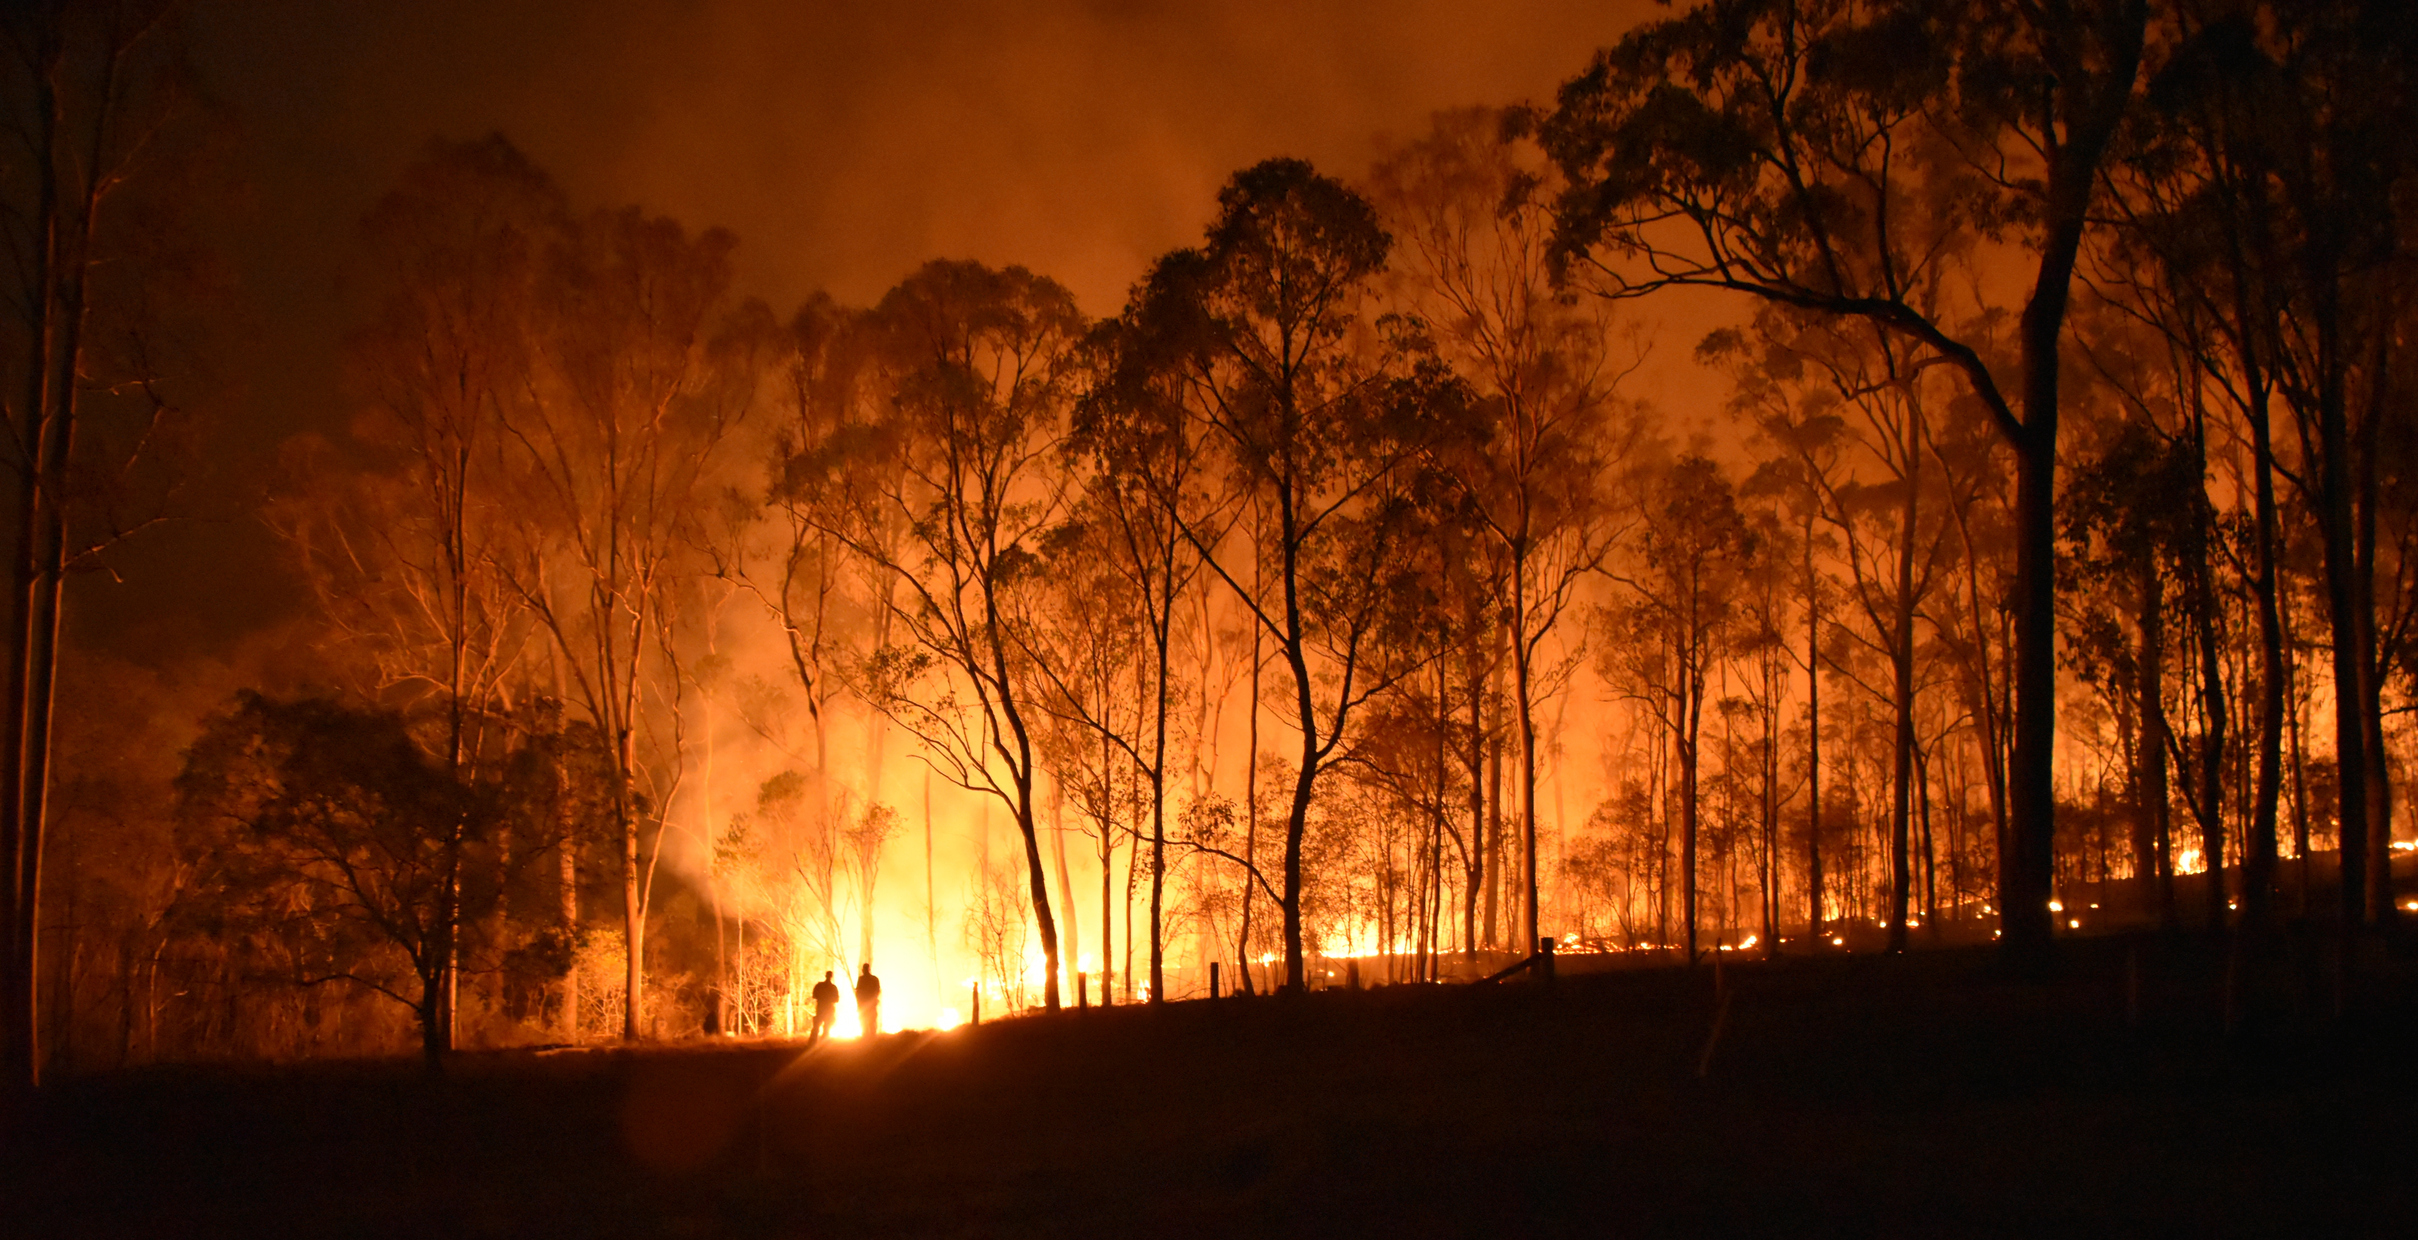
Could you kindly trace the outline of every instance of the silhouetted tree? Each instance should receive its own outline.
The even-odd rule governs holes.
[[[1037,750],[1029,626],[1044,622],[1042,539],[1063,519],[1070,479],[1059,466],[1078,347],[1086,326],[1066,289],[1019,267],[995,270],[969,262],[934,262],[891,291],[873,312],[877,360],[890,409],[828,451],[882,452],[896,467],[855,488],[843,457],[827,455],[811,472],[791,471],[793,484],[847,494],[844,502],[816,502],[816,519],[883,579],[876,587],[897,625],[894,643],[875,652],[867,683],[876,708],[921,740],[925,757],[943,777],[969,791],[998,798],[1011,812],[1025,847],[1030,906],[1045,958],[1044,1005],[1060,1006],[1061,943],[1051,909],[1036,817]]]
[[[2148,24],[2147,0],[2105,0],[2047,8],[1988,0],[1949,4],[1850,4],[1827,0],[1719,0],[1635,30],[1562,88],[1556,109],[1537,123],[1570,184],[1559,204],[1562,249],[1615,296],[1686,284],[1728,289],[1825,315],[1857,317],[1958,369],[2017,455],[2017,715],[2009,837],[2000,859],[2003,948],[2020,957],[2037,957],[2049,948],[2055,704],[2054,508],[2060,356],[2069,293],[2106,155],[2135,98]],[[2011,395],[1974,341],[1920,307],[1925,254],[1968,229],[1989,229],[2026,258],[2030,272],[2018,326],[2019,378]]]
[[[1090,343],[1095,371],[1092,385],[1078,406],[1072,447],[1088,458],[1090,497],[1095,529],[1115,551],[1111,559],[1141,613],[1147,645],[1147,720],[1147,745],[1140,734],[1111,742],[1124,750],[1148,785],[1150,861],[1148,984],[1151,1003],[1163,1002],[1168,777],[1175,643],[1185,610],[1178,601],[1200,575],[1201,561],[1186,543],[1180,512],[1199,510],[1206,502],[1199,480],[1208,463],[1198,423],[1185,418],[1176,381],[1157,368],[1148,340],[1125,318],[1100,325]],[[1205,650],[1215,643],[1206,617],[1195,617],[1192,636]],[[1213,738],[1195,735],[1195,747],[1213,743]]]
[[[155,330],[162,290],[177,283],[168,258],[181,239],[174,178],[164,175],[187,145],[178,120],[183,92],[168,0],[40,0],[11,6],[0,17],[0,123],[8,142],[0,182],[0,303],[0,406],[7,428],[0,520],[10,542],[5,628],[5,688],[0,690],[0,1089],[30,1088],[41,1074],[38,1007],[43,855],[48,821],[62,610],[68,577],[148,519],[127,490],[173,408],[161,375],[169,350]],[[155,183],[166,183],[164,200],[145,201]]]
[[[1736,609],[1744,571],[1757,550],[1755,538],[1736,502],[1734,489],[1715,462],[1690,453],[1669,464],[1652,482],[1626,609],[1637,684],[1676,752],[1677,786],[1672,792],[1679,818],[1682,933],[1686,959],[1693,964],[1698,954],[1701,728],[1709,681],[1716,667],[1730,657]]]
[[[1501,614],[1511,660],[1510,677],[1519,759],[1517,784],[1524,878],[1525,942],[1532,951],[1538,937],[1536,703],[1556,690],[1572,662],[1544,656],[1584,579],[1600,566],[1622,528],[1610,496],[1616,473],[1635,444],[1637,417],[1614,399],[1620,373],[1608,316],[1573,303],[1552,286],[1550,186],[1541,152],[1506,135],[1501,113],[1473,110],[1439,117],[1430,135],[1383,160],[1372,175],[1375,193],[1400,241],[1397,269],[1407,307],[1427,321],[1440,353],[1480,396],[1465,436],[1446,436],[1436,451],[1438,466],[1467,497],[1470,521],[1505,557]]]
[[[1805,674],[1806,720],[1805,784],[1807,805],[1805,866],[1808,941],[1818,945],[1824,933],[1826,876],[1822,844],[1822,634],[1832,583],[1817,565],[1822,551],[1836,546],[1823,522],[1845,428],[1827,391],[1799,392],[1751,364],[1733,371],[1737,389],[1732,410],[1751,418],[1774,455],[1759,463],[1741,491],[1772,503],[1794,528],[1796,586],[1805,636],[1803,655],[1794,657]],[[1700,345],[1700,355],[1751,358],[1743,350],[1745,336],[1732,332],[1718,332]],[[1767,549],[1765,572],[1777,571],[1776,547]],[[1767,360],[1791,361],[1787,354]]]
[[[225,893],[222,916],[285,940],[293,950],[294,983],[306,986],[341,980],[365,987],[407,1006],[420,1026],[422,1052],[432,1067],[450,1046],[450,988],[463,925],[480,926],[498,903],[502,886],[492,864],[502,835],[500,780],[482,787],[461,778],[445,756],[445,716],[422,720],[437,736],[414,737],[414,719],[399,711],[353,706],[328,699],[278,700],[247,691],[211,721],[189,753],[177,784],[186,843],[200,867],[193,885]],[[483,854],[466,866],[466,852]]]
[[[513,588],[552,644],[571,699],[611,743],[618,788],[615,818],[623,896],[625,963],[623,1038],[638,1038],[644,993],[645,923],[662,832],[647,849],[645,804],[667,806],[677,769],[650,772],[641,734],[654,731],[648,716],[679,692],[676,675],[655,679],[673,631],[672,593],[705,568],[692,561],[728,434],[751,400],[759,352],[772,335],[761,305],[730,306],[729,234],[713,230],[692,239],[677,223],[627,209],[592,213],[548,250],[534,314],[534,399],[508,407],[503,421],[515,527],[498,557]]]
[[[443,760],[456,781],[468,781],[481,729],[498,725],[496,707],[528,630],[493,553],[512,498],[504,494],[507,410],[526,400],[530,388],[536,287],[545,253],[569,227],[568,210],[550,180],[500,137],[435,146],[372,211],[365,225],[385,297],[376,322],[351,340],[348,360],[366,408],[354,435],[394,464],[387,470],[345,468],[340,449],[308,439],[289,447],[288,468],[298,489],[275,505],[270,516],[299,559],[322,614],[362,674],[365,693],[438,701],[448,725]],[[449,1050],[455,1021],[449,1006],[436,1025]],[[441,995],[449,1005],[459,982],[449,975]],[[447,934],[459,934],[459,918],[447,915]]]
[[[2282,534],[2271,474],[2283,472],[2316,520],[2332,643],[2343,909],[2353,923],[2390,919],[2389,813],[2377,623],[2378,519],[2386,500],[2388,425],[2403,402],[2393,399],[2392,356],[2405,301],[2407,231],[2391,204],[2414,169],[2407,135],[2418,121],[2417,39],[2401,5],[2338,0],[2326,3],[2178,6],[2171,36],[2176,45],[2154,85],[2154,111],[2130,169],[2136,236],[2165,269],[2169,303],[2189,316],[2161,316],[2235,392],[2253,441],[2262,660],[2260,781],[2255,796],[2248,863],[2263,871],[2271,862],[2272,806],[2280,790],[2284,623],[2275,572]],[[2268,424],[2272,396],[2282,397],[2297,433],[2297,468],[2285,468]],[[2263,878],[2247,894],[2256,909],[2265,899]]]
[[[1182,407],[1218,448],[1225,502],[1197,516],[1181,515],[1185,537],[1269,641],[1287,673],[1286,706],[1301,743],[1286,817],[1282,897],[1286,986],[1302,987],[1302,848],[1319,771],[1345,738],[1353,710],[1399,674],[1373,667],[1370,643],[1386,595],[1374,583],[1387,560],[1412,436],[1402,433],[1421,403],[1396,389],[1362,309],[1391,244],[1366,200],[1300,161],[1279,158],[1238,173],[1220,193],[1220,213],[1201,248],[1174,252],[1155,263],[1129,315],[1149,342],[1147,353],[1180,386]],[[1239,505],[1257,513],[1238,550],[1226,536]]]

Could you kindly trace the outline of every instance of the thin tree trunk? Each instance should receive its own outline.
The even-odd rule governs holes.
[[[1821,717],[1818,578],[1814,567],[1813,516],[1809,508],[1804,530],[1804,569],[1808,643],[1806,660],[1808,711],[1808,821],[1807,825],[1808,895],[1808,941],[1811,948],[1819,950],[1824,928],[1824,878],[1821,843]]]
[[[1677,743],[1681,813],[1682,929],[1686,961],[1692,966],[1698,962],[1699,939],[1697,910],[1699,829],[1697,725],[1702,692],[1698,663],[1702,656],[1691,631],[1678,664],[1681,678]]]
[[[1075,966],[1080,964],[1080,935],[1075,900],[1066,858],[1063,815],[1063,788],[1053,782],[1051,800],[1051,835],[1053,859],[1057,877],[1061,904],[1066,910],[1065,942],[1077,951]]]
[[[1891,874],[1888,950],[1902,953],[1908,946],[1907,925],[1913,876],[1909,837],[1915,740],[1913,642],[1913,561],[1917,527],[1917,498],[1920,454],[1909,446],[1898,552],[1896,592],[1891,641],[1893,732],[1892,804],[1889,841]],[[1916,417],[1909,402],[1909,419]]]
[[[1303,937],[1303,846],[1319,763],[1317,725],[1306,653],[1306,637],[1295,596],[1295,574],[1289,571],[1286,580],[1288,600],[1288,639],[1285,653],[1294,684],[1301,729],[1301,750],[1283,841],[1283,877],[1282,924],[1284,981],[1280,984],[1286,991],[1301,991],[1306,983]]]
[[[1937,853],[1933,834],[1931,792],[1928,776],[1928,756],[1917,747],[1914,751],[1916,790],[1915,802],[1919,815],[1923,869],[1923,900],[1925,925],[1933,942],[1937,940],[1940,932],[1937,892]]]
[[[580,1040],[580,992],[578,891],[576,843],[567,820],[564,826],[565,833],[559,846],[558,874],[561,924],[568,966],[562,980],[561,1035],[566,1043],[575,1044]]]
[[[1436,837],[1436,955],[1439,959],[1439,970],[1444,952],[1444,802],[1450,757],[1451,708],[1444,683],[1446,652],[1440,642],[1436,647],[1436,783],[1436,798],[1431,819]]]
[[[1502,946],[1501,927],[1498,914],[1500,895],[1503,887],[1504,843],[1505,830],[1502,789],[1505,743],[1498,733],[1489,745],[1490,823],[1486,838],[1486,870],[1483,942],[1489,950],[1500,950]]]
[[[1766,635],[1763,662],[1764,693],[1760,760],[1762,856],[1759,876],[1760,894],[1761,939],[1766,959],[1778,959],[1781,913],[1780,871],[1781,867],[1779,787],[1779,718],[1782,666],[1785,653],[1776,625]],[[1765,617],[1777,619],[1778,577],[1766,576]]]
[[[1487,667],[1474,640],[1469,643],[1466,688],[1470,725],[1466,763],[1469,782],[1468,802],[1470,821],[1463,890],[1464,933],[1463,944],[1464,962],[1474,966],[1478,944],[1478,903],[1486,875],[1487,801],[1485,774],[1486,730],[1483,715]]]
[[[941,993],[940,971],[937,948],[937,923],[939,915],[936,900],[935,833],[931,802],[932,769],[927,765],[924,770],[922,784],[922,811],[926,860],[926,890],[925,913],[928,961],[933,974],[937,1001],[945,1001],[945,993]]]
[[[1172,564],[1174,546],[1171,538],[1164,561],[1162,604],[1155,628],[1154,737],[1150,775],[1152,826],[1151,872],[1150,876],[1148,986],[1149,1001],[1155,1005],[1164,1001],[1163,904],[1166,833],[1165,827],[1167,735],[1172,614],[1175,603]]]
[[[1020,732],[1017,738],[1021,750],[1014,777],[1018,825],[1024,847],[1029,896],[1044,951],[1044,1008],[1055,1013],[1062,1006],[1060,938],[1050,905],[1035,810],[1031,756],[1025,739]]]
[[[1534,639],[1526,632],[1526,572],[1528,555],[1524,540],[1516,549],[1512,575],[1514,631],[1514,681],[1520,752],[1521,837],[1523,853],[1526,924],[1523,951],[1535,951],[1539,935],[1539,885],[1536,862],[1537,846],[1536,770],[1537,762],[1533,658]]]
[[[2136,875],[2147,903],[2155,909],[2162,925],[2172,926],[2176,917],[2170,831],[2170,796],[2167,767],[2169,728],[2163,700],[2163,589],[2155,556],[2145,554],[2136,568],[2140,640],[2136,663],[2141,736],[2137,754],[2141,812],[2152,853],[2136,858]]]
[[[2198,812],[2202,833],[2202,848],[2206,877],[2206,924],[2211,931],[2221,931],[2227,923],[2228,901],[2224,862],[2226,847],[2223,813],[2224,764],[2229,708],[2220,662],[2215,612],[2217,605],[2205,557],[2194,564],[2195,622],[2206,723],[2201,743]]]
[[[639,828],[630,803],[629,773],[633,768],[632,735],[626,723],[619,730],[616,747],[617,759],[615,813],[620,836],[624,902],[625,986],[622,1038],[626,1043],[640,1038],[643,993],[644,909],[640,889]]]
[[[2245,413],[2252,435],[2254,483],[2256,575],[2252,586],[2260,640],[2259,727],[2256,783],[2243,860],[2242,923],[2260,933],[2274,929],[2278,811],[2281,792],[2286,676],[2283,629],[2278,597],[2279,518],[2274,483],[2274,463],[2268,385],[2255,353],[2244,350],[2250,398]]]
[[[1260,628],[1254,625],[1247,741],[1245,805],[1246,815],[1245,868],[1241,876],[1243,899],[1236,955],[1240,966],[1238,977],[1241,993],[1248,995],[1253,993],[1250,947],[1251,925],[1256,892],[1254,875],[1257,863],[1258,807],[1256,776],[1259,747],[1257,743],[1262,659]]]
[[[2358,683],[2365,804],[2369,816],[2366,834],[2367,903],[2373,924],[2389,930],[2399,917],[2393,890],[2390,768],[2382,730],[2384,670],[2379,663],[2375,588],[2382,438],[2391,393],[2390,350],[2397,332],[2376,327],[2369,332],[2371,355],[2368,365],[2367,409],[2359,428],[2355,475],[2354,588],[2359,679]],[[2400,322],[2388,282],[2375,317],[2383,323]]]

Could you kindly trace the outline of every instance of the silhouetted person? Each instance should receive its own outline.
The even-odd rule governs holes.
[[[863,1035],[870,1036],[878,1033],[881,984],[878,978],[872,973],[868,962],[863,967],[854,989],[855,997],[860,1016],[860,1027]]]
[[[833,973],[827,970],[823,979],[813,987],[811,993],[815,1008],[809,1043],[810,1047],[818,1042],[831,1031],[836,1017],[836,1008],[840,998],[840,992],[833,980]]]

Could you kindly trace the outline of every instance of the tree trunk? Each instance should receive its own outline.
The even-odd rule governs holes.
[[[1926,924],[1932,940],[1936,941],[1940,930],[1937,897],[1937,857],[1932,820],[1932,799],[1928,765],[1929,757],[1917,746],[1914,751],[1916,770],[1916,791],[1915,802],[1918,809],[1923,860],[1923,904]]]
[[[1818,950],[1823,933],[1824,913],[1824,881],[1821,844],[1821,735],[1818,577],[1815,572],[1812,540],[1813,520],[1810,508],[1805,522],[1804,563],[1808,644],[1806,661],[1808,708],[1808,822],[1807,826],[1808,896],[1808,946]]]
[[[1536,766],[1536,728],[1534,713],[1533,643],[1526,631],[1526,556],[1523,549],[1513,570],[1513,613],[1518,631],[1513,634],[1514,676],[1520,755],[1521,824],[1526,918],[1524,951],[1533,951],[1539,938],[1537,853]]]
[[[2281,791],[2287,674],[2278,594],[2279,520],[2275,490],[2269,386],[2254,350],[2245,349],[2243,358],[2250,397],[2245,412],[2252,437],[2253,454],[2256,568],[2253,591],[2260,638],[2259,745],[2252,809],[2243,850],[2242,924],[2257,933],[2274,929],[2278,814]],[[2237,319],[2249,322],[2246,309],[2237,309]]]
[[[83,159],[83,182],[71,208],[64,208],[57,142],[68,119],[54,83],[65,51],[64,21],[56,15],[41,19],[34,47],[22,49],[31,62],[34,117],[29,142],[36,196],[33,224],[40,232],[28,275],[26,401],[18,417],[21,544],[14,570],[5,728],[0,728],[0,854],[10,869],[0,887],[0,1032],[0,1089],[36,1087],[42,1076],[39,982],[41,879],[68,536],[67,501],[79,410],[77,382],[87,308],[86,273],[99,205],[119,58],[111,48],[95,91],[88,148],[69,157]]]
[[[2279,589],[2277,599],[2284,651],[2287,701],[2286,724],[2289,766],[2293,803],[2292,824],[2296,862],[2297,915],[2305,919],[2311,914],[2311,829],[2304,720],[2307,705],[2299,683],[2301,651],[2295,628],[2289,593]]]
[[[1764,650],[1764,699],[1761,765],[1763,853],[1761,911],[1763,923],[1762,940],[1766,959],[1778,960],[1783,921],[1782,896],[1783,859],[1780,792],[1781,704],[1785,680],[1787,652],[1778,626],[1780,579],[1776,573],[1766,578],[1765,615],[1772,623]]]
[[[2156,556],[2143,554],[2138,569],[2140,644],[2136,661],[2138,699],[2141,722],[2136,782],[2141,802],[2139,806],[2150,851],[2136,858],[2136,875],[2146,904],[2155,908],[2161,924],[2172,927],[2176,915],[2171,847],[2168,760],[2169,727],[2163,702],[2163,591]]]
[[[1490,786],[1488,831],[1486,837],[1486,870],[1483,942],[1489,950],[1498,950],[1502,947],[1499,902],[1503,881],[1505,823],[1504,819],[1502,785],[1505,744],[1499,733],[1489,744],[1488,778]]]
[[[2357,574],[2344,383],[2332,297],[2322,297],[2318,317],[2320,349],[2318,522],[2322,540],[2327,610],[2332,629],[2331,658],[2334,681],[2340,910],[2344,926],[2363,926],[2372,922],[2368,901],[2367,728],[2361,716],[2366,695],[2365,659],[2367,620],[2361,613]]]
[[[1913,873],[1910,839],[1914,751],[1915,745],[1913,639],[1914,602],[1913,561],[1916,533],[1920,452],[1909,449],[1904,455],[1910,461],[1903,481],[1907,491],[1902,505],[1893,629],[1891,641],[1893,736],[1892,810],[1890,831],[1891,897],[1887,942],[1890,952],[1903,952],[1908,946],[1907,928]]]
[[[2194,614],[2206,721],[2199,756],[2199,791],[2197,811],[2202,831],[2202,849],[2206,876],[2206,925],[2211,932],[2220,931],[2226,926],[2229,905],[2224,871],[2225,839],[2223,814],[2224,762],[2229,706],[2221,669],[2216,622],[2217,601],[2206,557],[2200,557],[2192,567],[2195,601]]]
[[[1464,870],[1463,908],[1464,914],[1464,962],[1474,966],[1478,947],[1478,903],[1486,875],[1487,801],[1485,762],[1487,732],[1483,717],[1485,684],[1487,677],[1486,661],[1482,660],[1475,640],[1469,643],[1466,691],[1471,730],[1467,742],[1466,765],[1469,781],[1468,804],[1471,826]]]
[[[622,761],[617,777],[616,812],[620,834],[624,903],[625,987],[622,1038],[626,1043],[640,1038],[643,994],[644,910],[640,889],[639,828],[629,800],[630,733],[624,728],[617,749]]]
[[[2382,730],[2384,670],[2379,663],[2375,586],[2377,530],[2383,429],[2391,390],[2389,369],[2390,349],[2397,333],[2384,325],[2392,321],[2393,299],[2387,293],[2379,322],[2370,329],[2371,357],[2368,366],[2368,407],[2360,425],[2355,474],[2354,603],[2358,620],[2358,680],[2365,804],[2369,817],[2366,834],[2367,903],[2374,925],[2389,929],[2398,918],[2392,885],[2390,768]]]
[[[1051,803],[1052,815],[1051,831],[1052,843],[1052,858],[1057,877],[1061,905],[1066,908],[1066,943],[1076,949],[1078,965],[1080,958],[1080,937],[1076,903],[1066,858],[1063,816],[1063,789],[1053,782]]]
[[[1045,970],[1044,1004],[1046,1011],[1055,1012],[1061,1008],[1061,955],[1056,923],[1051,911],[1044,864],[1039,842],[1029,753],[1027,761],[1019,764],[1015,773],[1017,823],[1024,847],[1030,898],[1043,949]]]
[[[942,987],[937,947],[937,926],[935,832],[931,803],[932,769],[927,764],[922,776],[922,814],[926,861],[926,887],[925,918],[927,933],[927,953],[929,965],[933,972],[936,1002],[944,1002],[947,996]]]
[[[1261,634],[1254,626],[1247,739],[1245,804],[1246,814],[1245,866],[1241,876],[1242,904],[1236,948],[1239,966],[1237,983],[1240,994],[1252,995],[1254,986],[1250,954],[1251,926],[1257,888],[1256,880],[1259,803],[1257,797],[1256,776],[1259,747],[1257,743],[1262,662]]]
[[[1451,719],[1447,679],[1448,650],[1440,643],[1435,659],[1437,696],[1436,700],[1434,770],[1432,837],[1435,842],[1434,864],[1436,869],[1436,956],[1439,962],[1446,949],[1442,935],[1443,917],[1443,841],[1445,837],[1450,755],[1449,735]]]
[[[435,967],[421,969],[421,1000],[416,1013],[419,1019],[424,1066],[431,1072],[442,1071],[444,1052],[448,1049],[444,1025],[446,1018],[445,990],[449,973],[440,963]]]
[[[562,979],[561,1035],[566,1043],[576,1044],[580,1037],[580,971],[578,957],[579,927],[576,845],[566,822],[564,836],[559,847],[558,879],[560,888],[560,915],[566,955],[566,969]]]
[[[1301,731],[1301,757],[1285,826],[1283,862],[1282,928],[1285,990],[1298,992],[1304,985],[1302,851],[1319,762],[1318,724],[1306,651],[1307,640],[1299,602],[1295,541],[1287,538],[1285,584],[1287,633],[1284,653],[1295,684],[1296,707]],[[1340,702],[1336,727],[1341,727]],[[1289,530],[1292,519],[1288,510],[1286,521]]]
[[[1167,732],[1169,702],[1170,642],[1174,596],[1172,565],[1173,546],[1170,542],[1165,569],[1163,603],[1155,630],[1154,732],[1152,765],[1150,772],[1152,832],[1149,914],[1148,1001],[1155,1005],[1164,1002],[1163,901],[1166,833],[1165,829]]]
[[[2086,66],[2072,63],[2068,83],[2048,86],[2052,100],[2067,91],[2086,93],[2064,115],[2064,142],[2049,145],[2038,274],[2018,324],[2023,418],[2013,446],[2017,455],[2015,732],[2009,784],[2009,835],[2001,857],[2002,953],[2023,968],[2045,965],[2052,943],[2051,896],[2054,888],[2056,631],[2055,496],[2059,425],[2060,346],[2072,279],[2102,158],[2129,106],[2148,24],[2148,5],[2135,2],[2114,15],[2106,76],[2095,83]],[[2050,32],[2042,32],[2053,59],[2070,61]]]
[[[1681,716],[1677,739],[1681,814],[1682,928],[1686,961],[1692,966],[1698,962],[1697,861],[1699,829],[1697,729],[1702,688],[1690,688],[1696,674],[1694,657],[1681,660]]]

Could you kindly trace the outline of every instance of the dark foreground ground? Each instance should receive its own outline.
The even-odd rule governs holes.
[[[2072,942],[2047,980],[2002,977],[1980,951],[1794,961],[1727,968],[1725,1019],[1710,968],[1564,978],[1558,986],[1430,987],[1098,1011],[798,1051],[765,1045],[466,1056],[435,1081],[409,1063],[154,1071],[54,1085],[20,1123],[0,1177],[0,1236],[101,1237],[1604,1235],[2418,1235],[2418,985],[2383,951],[2353,952],[2339,988],[2332,949],[2306,944],[2266,967],[2236,965],[2236,1027],[2226,1031],[2223,957],[2190,943]]]

